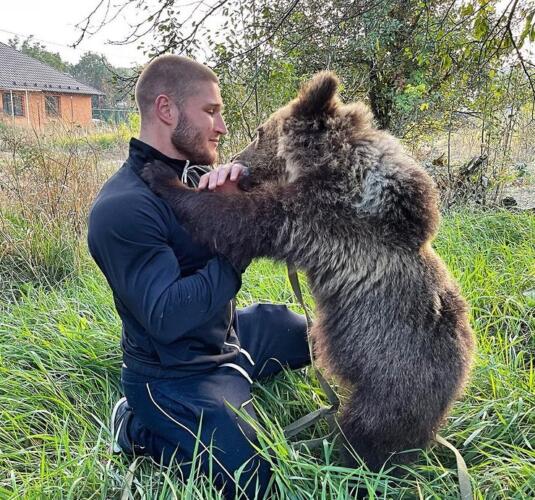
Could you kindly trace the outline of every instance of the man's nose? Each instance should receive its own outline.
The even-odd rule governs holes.
[[[218,114],[215,122],[215,126],[214,128],[216,132],[222,135],[226,135],[228,131],[224,120],[221,114]]]

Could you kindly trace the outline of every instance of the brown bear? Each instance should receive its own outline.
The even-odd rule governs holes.
[[[374,128],[369,110],[361,103],[343,105],[337,96],[338,79],[329,71],[316,75],[288,105],[273,114],[258,130],[257,138],[236,158],[250,167],[250,175],[242,180],[243,191],[235,193],[201,192],[185,187],[172,169],[159,161],[144,168],[143,177],[150,187],[170,204],[179,219],[199,241],[228,257],[238,268],[254,257],[267,257],[291,263],[306,273],[316,305],[315,323],[311,333],[319,363],[348,389],[350,395],[343,405],[338,420],[346,440],[371,470],[377,471],[391,458],[394,463],[406,463],[414,458],[416,449],[424,447],[433,437],[455,398],[460,394],[469,373],[474,349],[473,335],[467,319],[467,307],[457,287],[430,244],[438,228],[437,192],[429,175],[404,152],[399,142],[386,132]],[[345,455],[351,461],[352,452]]]

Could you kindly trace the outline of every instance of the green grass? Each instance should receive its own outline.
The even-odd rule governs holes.
[[[83,251],[81,258],[73,259],[73,251],[51,251],[49,268],[44,261],[34,274],[23,262],[29,251],[18,256],[21,272],[9,272],[10,289],[18,292],[4,296],[0,308],[0,498],[120,498],[128,493],[136,498],[177,498],[200,499],[221,498],[207,479],[194,475],[181,481],[175,470],[161,469],[144,459],[132,474],[128,474],[129,462],[122,457],[109,456],[107,425],[111,407],[119,395],[120,352],[119,347],[120,324],[105,280]],[[457,446],[468,464],[476,499],[523,499],[535,496],[535,301],[523,293],[535,287],[535,217],[529,214],[456,212],[445,217],[435,246],[455,275],[472,306],[472,321],[477,335],[479,350],[477,362],[467,394],[456,404],[442,434]],[[324,448],[313,453],[293,452],[280,430],[294,419],[317,407],[324,399],[316,384],[302,371],[282,375],[270,383],[254,387],[260,420],[261,447],[275,449],[273,498],[350,499],[357,484],[368,484],[382,492],[377,498],[400,498],[453,499],[458,497],[455,460],[450,451],[434,444],[399,482],[387,476],[340,468],[331,442],[325,441]],[[285,302],[298,311],[282,266],[259,260],[247,271],[238,303],[242,306],[258,301]],[[321,425],[304,436],[317,436],[326,430]],[[5,253],[0,264],[7,273]],[[61,255],[65,255],[64,267],[72,272],[63,271]]]

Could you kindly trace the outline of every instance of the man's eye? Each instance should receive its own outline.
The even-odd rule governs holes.
[[[215,110],[214,109],[210,109],[206,111],[211,115],[215,114]]]

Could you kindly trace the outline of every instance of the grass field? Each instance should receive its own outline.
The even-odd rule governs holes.
[[[144,459],[131,474],[127,459],[108,454],[108,420],[112,405],[119,396],[120,351],[119,346],[120,325],[106,282],[88,257],[84,246],[42,229],[26,227],[22,219],[5,217],[2,244],[18,248],[17,241],[35,241],[18,254],[3,252],[0,267],[2,301],[0,312],[0,498],[159,498],[211,499],[220,497],[207,480],[195,474],[181,481],[176,471],[163,469]],[[535,216],[502,212],[456,212],[445,217],[435,246],[459,281],[472,307],[471,316],[478,340],[479,351],[473,377],[465,397],[456,404],[443,433],[461,451],[469,468],[476,499],[522,499],[535,497],[535,299],[524,293],[535,288]],[[305,371],[284,374],[268,384],[255,386],[256,405],[261,418],[261,444],[275,451],[273,498],[350,499],[357,484],[367,484],[381,492],[376,498],[458,498],[458,490],[454,454],[438,445],[433,445],[400,481],[338,466],[331,442],[325,441],[324,448],[313,453],[294,453],[282,436],[281,427],[319,405],[324,397]],[[282,267],[261,260],[248,269],[238,303],[243,306],[260,300],[295,304]],[[307,435],[316,436],[326,431],[320,426]],[[45,255],[37,263],[35,255]]]

